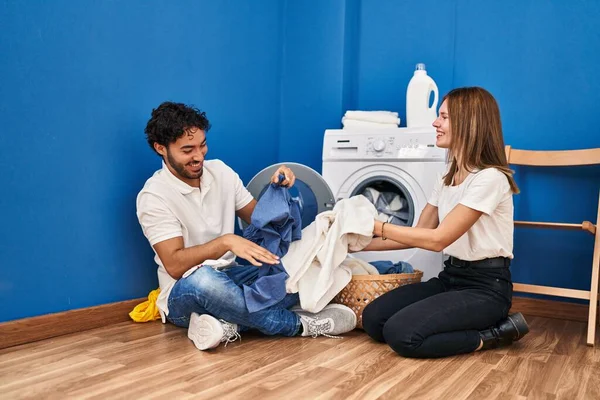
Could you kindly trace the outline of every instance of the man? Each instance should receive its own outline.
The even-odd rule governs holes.
[[[165,102],[153,111],[145,130],[149,145],[163,160],[162,168],[149,178],[137,198],[137,216],[146,237],[154,249],[161,291],[157,303],[163,322],[168,321],[180,327],[188,327],[188,336],[200,351],[216,347],[222,342],[230,342],[240,337],[240,332],[252,328],[269,335],[301,336],[335,335],[355,329],[356,318],[351,309],[341,305],[330,305],[317,314],[289,310],[298,303],[298,294],[288,294],[279,304],[258,312],[248,313],[241,286],[255,282],[261,263],[278,264],[278,257],[254,243],[233,233],[236,215],[249,223],[257,202],[246,189],[238,175],[220,160],[205,160],[208,148],[205,136],[211,125],[203,112],[180,103]],[[277,182],[280,173],[286,177],[280,184],[292,186],[295,180],[294,173],[283,165],[273,174],[272,182]],[[235,265],[235,256],[248,260],[252,266]]]

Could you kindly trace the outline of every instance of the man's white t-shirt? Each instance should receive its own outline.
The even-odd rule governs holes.
[[[461,184],[454,186],[444,186],[443,177],[439,179],[428,202],[432,205],[438,207],[438,213],[440,222],[459,204],[463,205],[483,213],[474,225],[456,241],[444,249],[445,254],[467,261],[474,261],[487,258],[502,257],[513,258],[513,236],[514,226],[513,215],[514,211],[512,193],[508,179],[502,172],[495,168],[487,168],[469,174]]]
[[[137,197],[137,217],[145,235],[152,246],[159,242],[182,236],[185,248],[206,243],[219,237],[234,232],[236,212],[250,203],[253,198],[237,174],[220,160],[205,160],[204,169],[200,182],[200,188],[190,186],[173,175],[165,164],[148,179]],[[161,292],[156,303],[164,323],[168,314],[168,299],[170,292],[176,281],[167,272],[155,251],[155,261],[158,265],[158,278]],[[228,252],[218,260],[206,260],[203,265],[225,266],[232,263],[236,257],[233,253]]]

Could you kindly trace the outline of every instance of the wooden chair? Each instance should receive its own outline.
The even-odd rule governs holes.
[[[584,221],[579,224],[571,223],[514,221],[515,226],[534,228],[565,229],[572,230],[583,230],[595,236],[592,266],[592,277],[589,291],[515,283],[513,291],[589,300],[589,307],[587,345],[593,346],[595,339],[599,283],[600,255],[600,195],[599,197],[596,225],[589,221]],[[512,149],[506,145],[505,150],[508,163],[512,165],[531,166],[567,166],[600,165],[600,148],[581,150],[559,151],[532,151]]]

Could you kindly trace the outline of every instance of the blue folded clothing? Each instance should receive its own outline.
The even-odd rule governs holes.
[[[410,273],[414,273],[414,269],[413,269],[412,265],[407,262],[401,261],[394,263],[391,261],[375,261],[369,263],[372,265],[378,270],[380,274],[391,274]]]
[[[252,214],[251,223],[243,232],[243,236],[281,258],[287,253],[290,243],[301,238],[301,215],[298,201],[292,198],[287,188],[276,184],[271,184],[259,200]],[[248,312],[256,312],[271,306],[282,300],[286,294],[285,283],[288,277],[283,266],[280,262],[277,266],[264,264],[260,267],[257,280],[251,285],[243,287]],[[279,183],[284,179],[284,175],[280,175]]]

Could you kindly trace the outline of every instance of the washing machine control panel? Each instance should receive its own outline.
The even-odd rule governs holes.
[[[371,155],[376,157],[391,156],[394,154],[395,148],[395,139],[393,136],[387,137],[374,137],[372,136],[367,138],[366,155]]]
[[[445,160],[446,150],[435,147],[436,139],[435,130],[427,128],[400,128],[396,129],[379,129],[367,131],[327,130],[325,134],[323,150],[323,160],[346,159],[402,159],[413,160],[417,159],[436,160]]]

